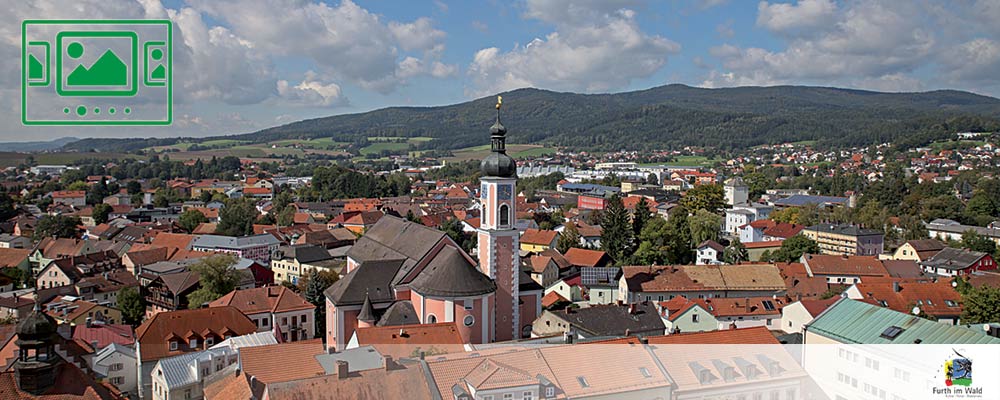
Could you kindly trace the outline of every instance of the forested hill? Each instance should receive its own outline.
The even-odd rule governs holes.
[[[640,91],[611,94],[586,94],[562,93],[536,89],[521,89],[504,93],[503,123],[508,127],[510,141],[516,143],[539,143],[595,149],[623,149],[674,148],[690,145],[735,149],[762,144],[814,140],[825,146],[836,147],[907,141],[915,144],[960,130],[1000,130],[1000,99],[959,91],[946,90],[918,93],[888,93],[821,87],[789,86],[706,89],[674,84]],[[385,136],[422,136],[436,138],[421,145],[430,148],[459,148],[489,143],[487,129],[494,119],[493,96],[458,104],[435,107],[392,107],[369,112],[312,119],[227,138],[261,142],[285,139],[332,137],[339,141],[353,142],[362,137]],[[130,140],[89,139],[66,145],[69,149],[131,150],[149,145],[154,140]],[[176,139],[157,139],[159,143]]]

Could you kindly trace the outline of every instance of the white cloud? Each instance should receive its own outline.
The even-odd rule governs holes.
[[[758,5],[757,25],[775,32],[782,32],[797,29],[820,29],[829,24],[831,19],[837,11],[837,7],[833,0],[798,0],[796,4],[782,3],[771,4],[762,0]]]
[[[476,96],[530,86],[550,89],[595,92],[609,91],[627,86],[633,79],[647,77],[659,70],[667,61],[667,56],[680,50],[680,45],[664,37],[644,33],[639,27],[633,10],[617,7],[635,3],[628,1],[615,1],[573,2],[546,0],[528,1],[526,16],[555,24],[556,30],[543,38],[536,38],[524,46],[518,45],[506,53],[495,47],[480,49],[474,56],[468,72],[472,80],[472,87],[466,93]]]
[[[343,96],[341,87],[335,83],[323,83],[317,73],[309,70],[305,75],[304,79],[298,84],[293,86],[286,80],[278,80],[276,84],[276,89],[279,97],[283,100],[281,104],[291,104],[327,107],[348,105],[347,99]]]
[[[861,1],[853,3],[847,8],[831,15],[828,7],[804,0],[795,5],[761,3],[758,23],[770,29],[788,33],[788,45],[780,51],[754,47],[743,48],[727,44],[711,48],[710,53],[721,61],[723,69],[712,73],[706,78],[706,86],[727,86],[745,84],[763,85],[792,83],[797,84],[846,85],[872,89],[885,88],[911,89],[916,87],[912,72],[926,64],[934,55],[938,44],[936,36],[927,24],[923,9],[917,5],[904,2]],[[803,28],[810,25],[830,25],[826,32],[795,32],[796,28]]]
[[[996,40],[985,38],[977,38],[955,46],[945,53],[942,62],[947,68],[949,78],[956,81],[964,81],[994,83],[1000,83],[1000,43]]]
[[[304,57],[313,61],[320,71],[341,80],[354,83],[363,88],[388,93],[404,82],[406,77],[397,75],[403,68],[400,64],[408,57],[422,54],[428,63],[435,61],[443,50],[444,32],[434,28],[430,19],[421,18],[409,23],[391,21],[385,22],[379,17],[349,0],[345,0],[334,6],[310,0],[190,0],[191,4],[197,9],[225,22],[237,34],[258,45],[261,50],[276,56]],[[403,52],[425,53],[408,55]]]

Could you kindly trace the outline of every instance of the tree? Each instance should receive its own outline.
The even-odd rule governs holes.
[[[679,204],[689,211],[696,211],[702,209],[715,213],[722,209],[726,206],[723,188],[717,184],[704,184],[696,186],[688,191],[680,200]]]
[[[649,205],[645,197],[642,197],[636,205],[633,211],[632,226],[634,235],[638,236],[647,222],[649,221],[652,216],[649,210]]]
[[[286,205],[277,215],[275,219],[278,226],[290,226],[294,224],[294,217],[297,210],[294,206],[290,205]]]
[[[565,228],[560,234],[557,243],[557,250],[561,253],[566,253],[570,248],[581,247],[581,237],[578,229],[575,223],[571,222],[565,224]]]
[[[224,254],[218,254],[205,258],[190,266],[191,270],[199,273],[199,280],[200,288],[188,295],[189,308],[198,308],[202,305],[212,301],[234,290],[240,279],[239,273],[233,267],[236,262],[235,256]]]
[[[628,211],[624,207],[621,198],[616,194],[609,199],[607,206],[604,211],[604,217],[602,223],[601,245],[603,249],[615,263],[620,264],[625,263],[625,256],[629,254],[632,245],[633,233]]]
[[[784,209],[774,211],[770,214],[770,218],[776,222],[791,223],[797,223],[800,209],[796,207],[789,207]]]
[[[253,225],[257,218],[258,214],[256,209],[253,203],[247,199],[231,200],[227,205],[220,210],[220,220],[216,230],[217,234],[229,236],[245,236],[253,234]]]
[[[16,204],[9,194],[3,191],[0,195],[0,221],[5,221],[17,215]]]
[[[659,178],[656,174],[651,172],[647,177],[645,181],[646,184],[653,185],[658,185],[659,183]]]
[[[963,297],[963,310],[961,318],[963,324],[973,324],[995,322],[998,315],[1000,315],[1000,288],[996,288],[988,286],[982,286],[978,288],[970,288]]]
[[[195,209],[190,209],[183,212],[178,219],[178,225],[183,229],[189,233],[193,232],[200,224],[208,222],[208,218],[201,212]]]
[[[668,253],[666,261],[673,264],[689,264],[693,258],[691,230],[688,218],[688,211],[682,206],[678,206],[671,212],[670,217],[666,224]]]
[[[746,246],[742,244],[738,238],[734,238],[731,242],[729,246],[726,247],[723,253],[723,260],[729,264],[736,264],[741,262],[748,261],[749,257]]]
[[[644,227],[638,238],[640,243],[636,251],[629,262],[636,265],[646,265],[661,264],[666,262],[670,249],[668,224],[666,220],[655,215]]]
[[[61,215],[54,216],[50,215],[46,215],[39,219],[34,232],[34,237],[36,240],[47,237],[66,238],[73,238],[77,237],[81,223],[80,218]]]
[[[970,229],[962,234],[961,247],[974,251],[983,252],[992,255],[996,252],[996,244],[988,238],[978,234],[975,230]]]
[[[325,270],[313,269],[304,279],[300,281],[300,287],[304,282],[304,288],[302,291],[306,300],[315,306],[315,337],[325,337],[325,297],[324,290],[337,281],[339,277],[336,272]]]
[[[1000,207],[997,203],[998,200],[993,199],[988,193],[982,190],[976,190],[966,205],[963,214],[964,218],[967,223],[978,225],[986,225],[993,221],[998,214]]]
[[[97,203],[93,208],[92,213],[92,217],[96,224],[102,224],[107,222],[109,218],[109,214],[111,213],[112,209],[110,205],[102,203]]]
[[[132,194],[132,195],[140,193],[142,190],[142,186],[140,182],[136,180],[130,180],[126,185],[126,189],[128,194]]]
[[[117,303],[122,315],[124,322],[134,327],[139,325],[142,321],[145,314],[145,306],[144,301],[135,287],[124,287],[117,292]]]
[[[450,218],[442,224],[440,229],[444,232],[467,253],[471,253],[475,245],[475,240],[464,232],[462,223],[456,218]]]
[[[801,234],[797,234],[785,240],[779,249],[770,254],[769,261],[788,262],[794,262],[800,259],[802,255],[807,253],[811,254],[815,254],[820,252],[819,246],[816,242]]]
[[[721,216],[699,208],[688,220],[691,232],[692,243],[695,245],[699,244],[706,240],[718,240],[719,231],[721,230],[723,221]]]
[[[4,267],[0,273],[1,274],[12,280],[15,288],[29,287],[34,285],[35,281],[29,272],[16,267]]]

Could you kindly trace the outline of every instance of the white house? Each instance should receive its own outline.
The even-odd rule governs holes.
[[[720,244],[712,240],[706,240],[700,244],[696,249],[696,265],[722,264],[722,256],[725,248]]]
[[[781,324],[781,330],[789,334],[802,333],[803,327],[811,321],[828,307],[840,298],[835,296],[825,300],[800,300],[787,305],[782,309]]]
[[[96,375],[114,386],[124,394],[137,395],[137,377],[138,364],[135,350],[131,347],[116,343],[112,343],[98,351],[93,357],[92,368]]]
[[[153,368],[151,374],[153,386],[152,395],[152,400],[197,400],[203,398],[203,390],[206,379],[224,369],[239,362],[239,348],[277,344],[275,337],[269,332],[258,332],[252,334],[235,337],[225,340],[206,350],[160,359]]]

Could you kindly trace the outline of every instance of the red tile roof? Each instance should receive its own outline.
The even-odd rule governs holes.
[[[548,246],[553,244],[559,233],[551,230],[547,230],[527,229],[521,236],[520,243],[524,243],[536,245],[543,245]]]
[[[801,232],[805,227],[804,225],[792,224],[781,222],[764,229],[763,234],[769,236],[774,237],[789,238]]]
[[[888,276],[888,272],[880,261],[876,256],[851,256],[833,255],[807,254],[803,256],[807,267],[813,276],[818,275],[870,276]]]
[[[132,328],[127,325],[96,324],[89,327],[78,325],[73,327],[72,339],[81,340],[89,344],[97,342],[96,349],[101,349],[112,343],[124,345],[133,345],[135,338]]]
[[[648,337],[649,344],[653,345],[660,344],[781,344],[766,327],[753,327],[751,328],[735,329],[704,332],[682,333],[663,336],[658,336]]]
[[[872,277],[856,284],[856,288],[863,297],[862,301],[889,308],[895,311],[909,314],[914,307],[918,307],[926,314],[939,317],[952,317],[962,314],[962,297],[951,285],[950,281],[945,280],[934,281],[919,279],[883,278]],[[894,283],[898,283],[899,291],[894,291]]]
[[[389,355],[396,359],[407,357],[412,357],[415,352],[420,350],[431,351],[435,353],[456,353],[465,351],[463,340],[455,322],[431,324],[420,324],[393,326],[358,328],[356,332],[359,346],[373,345],[382,355]]]
[[[302,296],[283,286],[269,286],[259,288],[235,290],[209,303],[209,307],[233,306],[248,315],[267,312],[272,313],[314,309],[315,305],[305,300]]]
[[[572,265],[582,267],[595,267],[600,265],[602,261],[606,259],[606,254],[604,251],[575,248],[570,248],[565,254],[564,256]]]
[[[253,322],[237,309],[233,307],[225,306],[190,310],[183,310],[157,313],[137,328],[136,333],[137,340],[140,344],[141,362],[156,360],[164,357],[182,354],[192,350],[184,345],[178,346],[178,350],[170,351],[168,342],[173,337],[182,339],[193,333],[203,340],[209,333],[216,336],[220,340],[226,336],[239,336],[255,332],[257,327]]]
[[[777,240],[773,241],[766,241],[756,242],[742,243],[747,249],[770,248],[780,248],[783,243],[783,240]]]
[[[240,360],[245,373],[266,384],[303,379],[323,375],[325,371],[315,356],[325,353],[321,338],[310,340],[279,344],[244,348],[240,349]]]

